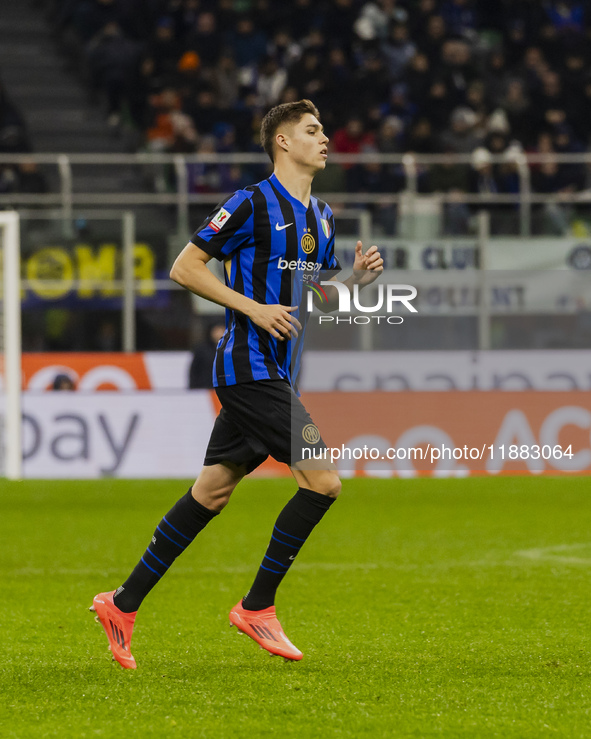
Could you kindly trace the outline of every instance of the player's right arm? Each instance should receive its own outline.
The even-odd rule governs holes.
[[[243,313],[257,325],[267,331],[276,339],[283,340],[291,335],[297,336],[297,331],[302,326],[291,312],[298,309],[290,306],[272,305],[263,305],[241,294],[225,285],[208,269],[207,264],[213,257],[190,241],[174,262],[170,274],[171,279],[192,292],[223,307]]]

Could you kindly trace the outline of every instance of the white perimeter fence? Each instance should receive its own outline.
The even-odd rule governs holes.
[[[38,207],[59,209],[65,222],[71,221],[75,207],[102,207],[167,206],[176,208],[179,235],[190,233],[189,210],[191,205],[216,205],[228,192],[190,192],[190,165],[257,165],[268,170],[269,162],[265,154],[158,154],[150,153],[124,154],[49,154],[33,153],[17,155],[0,154],[0,166],[33,162],[54,173],[50,178],[55,184],[54,191],[42,194],[13,192],[0,194],[0,208]],[[519,212],[519,236],[530,236],[532,228],[532,208],[537,205],[591,204],[591,177],[588,188],[577,192],[537,193],[532,190],[532,167],[546,163],[591,167],[591,154],[530,154],[515,152],[510,155],[491,155],[489,163],[511,165],[518,177],[519,187],[516,193],[460,193],[456,191],[419,194],[420,177],[432,166],[475,165],[471,154],[449,154],[431,155],[367,153],[355,155],[331,154],[328,165],[398,165],[404,177],[404,184],[400,192],[321,192],[322,198],[330,203],[338,203],[346,207],[397,204],[410,225],[404,235],[408,238],[418,237],[421,222],[432,207],[461,203],[474,206],[516,205]],[[121,176],[122,168],[128,172],[132,182],[134,177],[146,183],[146,188],[121,192],[116,180]],[[84,191],[94,169],[102,183],[101,191]],[[151,184],[159,179],[164,168],[173,176],[166,178],[166,191],[155,191]],[[113,192],[108,191],[109,168],[113,175]]]

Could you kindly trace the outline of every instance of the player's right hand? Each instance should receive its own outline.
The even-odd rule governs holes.
[[[296,338],[302,327],[297,318],[290,313],[299,309],[295,306],[284,306],[277,304],[271,305],[255,304],[249,313],[249,317],[254,323],[270,333],[273,337],[281,341],[292,338]]]

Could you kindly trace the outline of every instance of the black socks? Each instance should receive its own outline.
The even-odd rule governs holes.
[[[145,597],[166,572],[177,556],[183,552],[196,536],[218,513],[206,508],[194,499],[190,490],[182,497],[164,517],[156,529],[150,545],[129,577],[114,595],[114,603],[123,612],[132,612],[137,610]]]
[[[275,594],[279,585],[302,546],[316,525],[322,518],[335,499],[307,489],[300,488],[295,495],[286,505],[279,515],[266,553],[251,589],[242,601],[243,607],[248,610],[261,610],[274,605]]]
[[[136,612],[145,597],[167,571],[176,558],[184,551],[202,529],[218,514],[206,508],[195,500],[190,489],[164,517],[156,529],[150,545],[128,578],[114,595],[114,603],[122,612]],[[301,487],[279,514],[268,548],[251,589],[242,601],[244,608],[251,610],[262,610],[273,605],[277,588],[309,535],[335,500],[329,497]]]

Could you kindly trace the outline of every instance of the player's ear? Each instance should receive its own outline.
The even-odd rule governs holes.
[[[289,146],[288,143],[287,138],[284,133],[277,133],[276,136],[275,141],[278,147],[283,150],[287,151]]]

